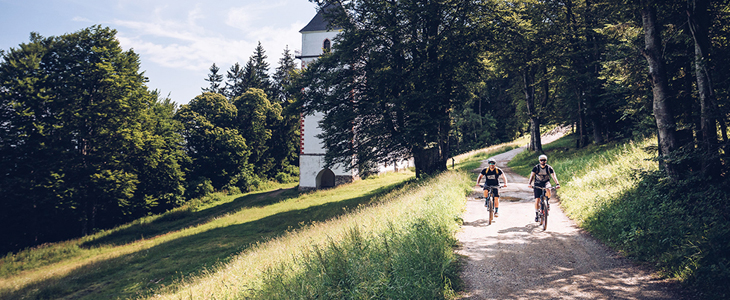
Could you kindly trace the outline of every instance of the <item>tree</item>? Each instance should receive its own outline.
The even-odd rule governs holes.
[[[265,175],[275,166],[275,159],[271,155],[268,142],[272,137],[272,125],[281,120],[281,105],[277,102],[271,103],[262,89],[251,88],[240,97],[234,99],[233,104],[239,112],[235,120],[235,125],[242,137],[246,140],[250,150],[250,154],[248,161],[254,168],[255,174]]]
[[[182,106],[175,116],[184,126],[183,132],[186,142],[185,147],[188,154],[191,158],[190,172],[188,177],[191,183],[195,183],[209,179],[214,189],[220,189],[232,182],[235,177],[249,168],[248,159],[251,153],[251,149],[247,144],[246,139],[240,134],[236,124],[236,119],[238,115],[238,109],[221,94],[209,93],[197,96],[187,104]]]
[[[702,171],[707,175],[718,175],[720,163],[718,159],[717,124],[717,116],[718,108],[715,104],[714,90],[712,85],[711,64],[710,56],[711,48],[709,33],[710,25],[712,22],[709,12],[710,6],[710,0],[687,0],[687,10],[688,22],[694,46],[694,62],[696,81],[700,106],[700,147],[702,150]]]
[[[166,172],[168,183],[146,173],[152,169],[147,164],[171,164],[183,158],[170,153],[176,148],[172,132],[165,138],[156,131],[156,115],[151,112],[157,95],[147,90],[144,84],[147,80],[139,70],[139,56],[132,51],[123,51],[115,37],[117,31],[97,25],[74,33],[45,38],[34,33],[28,43],[4,53],[0,68],[0,108],[3,119],[0,132],[0,167],[3,171],[0,184],[3,207],[2,224],[14,229],[11,237],[2,237],[13,249],[90,233],[100,228],[107,228],[148,212],[159,202],[178,204],[183,191],[179,187],[183,175],[179,170]],[[158,190],[145,189],[139,181],[144,180]],[[161,154],[169,155],[163,160],[157,158]],[[53,226],[61,222],[68,226]]]
[[[274,160],[274,165],[269,175],[274,177],[278,176],[282,180],[297,174],[298,158],[300,144],[299,140],[300,136],[300,111],[299,107],[295,102],[294,97],[296,93],[294,83],[295,77],[299,76],[294,59],[287,46],[284,51],[275,72],[272,77],[273,81],[273,96],[270,101],[280,104],[282,108],[280,121],[273,120],[272,129],[272,137],[269,141],[268,149],[271,156]]]
[[[641,0],[641,12],[645,41],[645,46],[642,53],[646,59],[649,66],[649,71],[652,81],[653,100],[654,102],[653,107],[658,133],[659,146],[661,155],[667,156],[677,149],[677,143],[674,132],[675,128],[674,116],[669,105],[671,94],[668,86],[668,82],[664,61],[661,54],[662,45],[660,33],[661,32],[660,25],[657,20],[657,10],[654,1],[650,0]],[[671,176],[677,176],[673,165],[664,161],[664,167]]]
[[[549,98],[549,83],[550,77],[549,70],[551,59],[556,50],[556,30],[560,28],[558,10],[543,1],[507,1],[494,4],[490,14],[486,14],[486,18],[491,19],[494,27],[496,41],[492,43],[488,53],[490,60],[517,82],[523,95],[527,115],[529,119],[531,139],[529,149],[533,151],[542,151],[542,144],[540,138],[540,128],[544,110]]]
[[[229,70],[226,75],[225,96],[230,100],[242,95],[248,88],[248,82],[246,81],[244,68],[241,67],[239,63],[235,63]]]
[[[205,80],[210,83],[210,86],[206,88],[201,88],[202,92],[207,92],[214,93],[225,94],[225,90],[224,87],[221,87],[221,83],[223,80],[223,75],[219,74],[218,73],[220,69],[214,62],[213,64],[209,69],[210,73]]]
[[[287,45],[282,54],[282,58],[279,59],[278,65],[272,77],[274,90],[271,100],[275,100],[279,102],[285,102],[292,98],[292,93],[286,90],[292,86],[292,78],[293,74],[296,70],[296,65],[293,57]]]
[[[413,156],[418,177],[446,170],[446,161],[450,156],[449,137],[452,127],[451,111],[458,104],[468,100],[467,86],[479,65],[478,58],[480,42],[476,31],[479,24],[470,14],[476,10],[473,2],[446,0],[412,1],[353,1],[326,9],[330,23],[344,29],[335,41],[333,51],[309,66],[303,75],[303,110],[306,115],[315,111],[327,112],[321,124],[324,132],[322,136],[327,149],[325,159],[328,164],[339,163],[367,172],[376,163],[390,162]]]
[[[270,77],[269,76],[269,65],[266,59],[268,58],[263,47],[260,42],[259,42],[252,55],[244,68],[243,75],[243,79],[246,84],[244,89],[255,88],[263,90],[269,95],[272,94]]]

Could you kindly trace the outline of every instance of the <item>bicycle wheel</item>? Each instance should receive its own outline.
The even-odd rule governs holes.
[[[493,220],[494,206],[493,197],[490,195],[488,198],[488,210],[489,212],[488,225],[492,225],[491,224]]]
[[[542,227],[543,225],[543,230],[545,231],[547,226],[548,220],[548,210],[545,198],[543,198],[541,202],[542,205],[541,206],[543,218]]]

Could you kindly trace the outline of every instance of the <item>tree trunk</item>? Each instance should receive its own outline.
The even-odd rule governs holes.
[[[523,80],[523,91],[524,91],[528,114],[530,119],[530,130],[531,138],[529,150],[542,152],[542,148],[540,136],[540,124],[539,117],[535,109],[534,101],[535,95],[534,78],[534,74],[531,69],[532,68],[526,67],[522,74]]]
[[[586,27],[584,31],[588,49],[588,61],[586,65],[586,72],[589,76],[588,79],[587,98],[589,105],[589,113],[593,129],[593,139],[596,144],[603,144],[603,125],[601,108],[599,107],[600,97],[602,93],[602,85],[599,79],[601,64],[599,63],[600,55],[600,50],[597,35],[593,28],[597,27],[593,13],[593,6],[591,1],[585,0],[585,6],[584,21]]]
[[[710,16],[708,12],[710,0],[688,0],[688,5],[687,10],[689,27],[693,37],[695,54],[695,70],[700,106],[700,125],[701,137],[700,146],[702,150],[702,162],[701,166],[703,174],[711,176],[719,174],[719,167],[717,135],[717,126],[715,113],[718,109],[712,105],[713,101],[714,93],[711,80],[709,62],[710,41],[709,36]]]
[[[586,146],[586,134],[585,115],[584,110],[583,99],[578,91],[576,89],[576,97],[578,100],[578,117],[577,126],[578,138],[576,141],[576,148],[581,148]]]
[[[657,126],[659,147],[663,157],[660,161],[670,177],[677,178],[677,173],[671,161],[667,159],[677,147],[677,145],[674,133],[675,125],[674,117],[669,105],[669,100],[671,96],[666,75],[665,65],[661,53],[662,46],[659,25],[656,17],[657,13],[656,8],[652,0],[641,0],[642,7],[641,11],[645,40],[645,47],[642,52],[649,66],[649,72],[652,81],[653,103],[653,111]]]
[[[434,175],[444,170],[445,170],[445,162],[440,159],[439,146],[435,146],[427,149],[418,148],[414,151],[413,155],[416,172],[416,177],[421,178],[427,175]]]

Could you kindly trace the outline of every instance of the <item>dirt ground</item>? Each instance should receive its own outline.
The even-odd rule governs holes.
[[[520,148],[494,157],[498,166],[505,171],[509,186],[500,190],[499,216],[491,225],[487,225],[488,214],[482,199],[475,199],[482,193],[481,189],[475,186],[472,194],[467,199],[467,208],[463,217],[464,223],[458,235],[460,246],[457,253],[463,256],[464,268],[461,276],[465,287],[458,299],[683,299],[690,298],[676,283],[660,279],[647,268],[622,257],[580,229],[563,212],[558,201],[550,200],[551,208],[546,232],[534,221],[535,213],[532,189],[527,188],[527,178],[518,175],[506,167],[507,162],[524,149]],[[564,181],[570,174],[557,174],[559,180]],[[546,137],[546,142],[553,141],[554,137]]]

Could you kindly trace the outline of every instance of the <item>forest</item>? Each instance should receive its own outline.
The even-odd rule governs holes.
[[[270,71],[261,43],[244,66],[236,63],[225,72],[213,64],[199,95],[183,106],[146,87],[138,53],[121,49],[114,29],[95,26],[53,38],[31,33],[29,42],[0,52],[0,224],[2,231],[0,251],[7,252],[93,233],[147,215],[163,212],[215,191],[237,192],[254,190],[270,181],[296,181],[300,114],[328,111],[322,123],[328,163],[352,162],[361,174],[368,174],[376,164],[413,156],[418,178],[445,171],[449,157],[530,134],[532,151],[542,151],[539,132],[548,126],[571,125],[577,137],[575,147],[656,136],[658,147],[645,149],[655,154],[661,174],[643,174],[678,183],[701,183],[709,189],[727,187],[727,126],[730,52],[730,1],[688,0],[469,0],[340,1],[326,10],[331,24],[343,28],[331,51],[301,70],[289,50],[285,49],[277,67]],[[687,205],[711,205],[707,199],[698,196]]]

